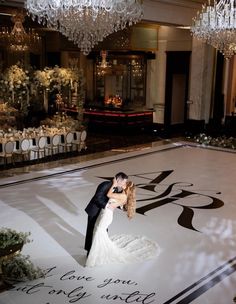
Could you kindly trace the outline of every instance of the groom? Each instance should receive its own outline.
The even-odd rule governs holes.
[[[107,194],[113,183],[112,181],[105,181],[98,185],[98,186],[94,195],[85,209],[86,213],[88,214],[88,218],[86,235],[85,240],[85,250],[87,250],[87,254],[88,256],[92,243],[92,241],[94,226],[101,209],[105,207],[108,201],[108,199]],[[125,189],[128,178],[128,177],[125,173],[121,172],[120,172],[115,175],[115,177],[117,181],[117,188],[114,189],[114,192],[118,192],[116,193],[122,192],[124,188]]]

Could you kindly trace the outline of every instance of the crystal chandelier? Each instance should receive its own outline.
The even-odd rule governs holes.
[[[103,50],[100,52],[101,58],[102,56],[102,61],[100,62],[99,66],[104,69],[105,68],[107,68],[109,64],[107,61],[107,51]]]
[[[12,17],[11,19],[14,23],[13,29],[10,29],[6,27],[3,27],[0,32],[0,39],[5,43],[7,48],[11,51],[16,52],[23,52],[38,46],[39,43],[41,39],[39,35],[32,29],[29,29],[28,33],[25,30],[22,23],[24,22],[24,13],[22,12],[16,12]]]
[[[197,38],[211,45],[220,51],[227,58],[229,58],[235,54],[236,54],[236,0],[214,0],[213,5],[211,5],[211,0],[209,0],[209,5],[203,5],[201,13],[198,12],[197,16],[193,20],[193,24],[191,28],[192,35]]]
[[[138,22],[141,18],[143,13],[142,0],[63,0],[26,0],[26,7],[33,19],[37,19],[39,23],[45,24],[50,28],[58,30],[70,40],[76,44],[86,56],[96,44],[110,34]]]
[[[96,67],[97,76],[103,76],[107,73],[112,71],[111,70],[112,66],[110,62],[107,61],[107,58],[108,52],[104,50],[103,49],[100,53],[100,55],[102,59],[96,66]]]

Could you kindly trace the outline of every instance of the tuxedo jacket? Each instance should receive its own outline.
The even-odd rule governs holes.
[[[85,210],[88,215],[88,216],[93,217],[97,216],[101,209],[105,207],[108,202],[109,198],[108,199],[107,194],[112,185],[112,181],[105,181],[98,185],[98,186],[94,195],[90,201],[85,209]]]

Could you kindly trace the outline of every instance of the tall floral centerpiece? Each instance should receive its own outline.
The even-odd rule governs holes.
[[[5,72],[1,74],[1,78],[0,82],[2,99],[8,103],[11,106],[19,110],[20,113],[24,116],[28,115],[27,114],[29,102],[29,72],[18,65],[14,65],[9,67]]]
[[[42,70],[38,70],[34,72],[34,78],[33,82],[39,92],[43,90],[44,102],[44,107],[47,113],[48,111],[48,93],[57,92],[57,97],[56,101],[57,105],[57,111],[60,111],[61,107],[74,105],[78,111],[78,128],[80,130],[83,119],[83,107],[85,95],[84,86],[85,82],[82,68],[80,71],[78,68],[61,68],[57,66],[53,68],[49,68],[47,67]]]
[[[51,69],[47,68],[43,69],[45,70],[38,70],[34,72],[33,81],[34,84],[37,89],[36,92],[39,93],[43,94],[43,103],[45,111],[48,112],[48,93],[51,83],[52,76],[52,72]]]
[[[56,106],[58,111],[60,112],[60,109],[65,105],[67,105],[71,103],[71,94],[72,84],[74,76],[72,70],[68,68],[60,68],[56,65],[53,69],[52,74],[52,78],[51,87],[52,91],[57,91],[58,93],[58,97],[56,101]]]

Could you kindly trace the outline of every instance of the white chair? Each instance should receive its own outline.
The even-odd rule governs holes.
[[[59,153],[59,149],[60,137],[58,134],[54,134],[56,135],[53,135],[53,137],[50,137],[50,141],[48,145],[47,143],[45,148],[49,151],[51,156],[52,156],[56,153],[53,152]]]
[[[15,142],[9,141],[7,142],[6,143],[2,145],[3,149],[4,150],[0,153],[0,157],[4,159],[4,165],[8,164],[7,163],[7,159],[10,158],[12,163],[13,161],[14,163],[13,159],[14,143]]]
[[[63,152],[68,152],[69,149],[71,152],[72,148],[72,144],[74,137],[72,132],[68,132],[65,136],[63,135],[61,135],[65,137],[64,138],[63,143],[61,140],[61,143],[59,145],[63,148]]]
[[[35,153],[38,160],[39,159],[43,157],[45,157],[45,151],[47,142],[47,138],[45,136],[41,136],[37,141],[36,146],[31,150],[34,154],[35,157]]]
[[[19,149],[18,150],[14,150],[13,155],[15,158],[15,154],[16,155],[21,157],[23,161],[28,160],[29,160],[30,147],[30,143],[29,139],[25,138],[20,141]]]
[[[79,151],[82,151],[80,150],[85,149],[86,151],[87,147],[85,141],[87,137],[87,134],[86,130],[83,130],[81,133],[80,137],[81,143],[80,141]]]

